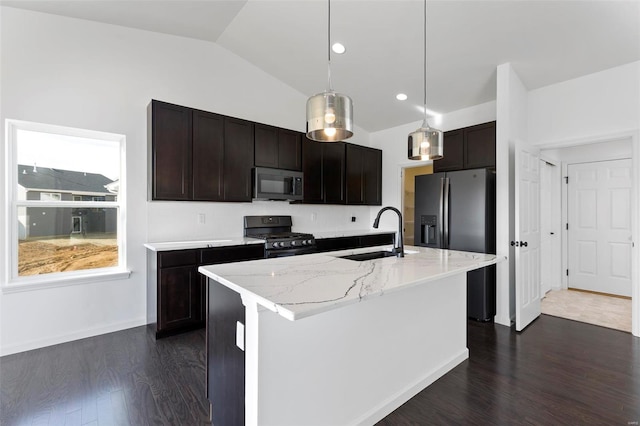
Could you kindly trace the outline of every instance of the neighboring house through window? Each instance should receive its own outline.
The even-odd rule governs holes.
[[[9,210],[7,227],[8,243],[6,252],[7,272],[5,288],[17,287],[23,284],[34,284],[65,280],[73,281],[126,273],[124,236],[125,198],[121,196],[124,191],[124,151],[125,137],[121,135],[12,120],[7,120],[7,167],[9,187],[7,203]]]

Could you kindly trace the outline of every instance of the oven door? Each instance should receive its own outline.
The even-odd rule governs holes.
[[[315,247],[300,247],[302,248],[280,249],[271,249],[265,250],[265,258],[274,258],[290,256],[317,253]]]

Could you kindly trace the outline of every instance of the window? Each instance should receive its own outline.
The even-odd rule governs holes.
[[[60,201],[61,199],[61,194],[59,193],[46,193],[42,192],[44,193],[40,193],[40,200],[49,201],[51,200],[56,201]]]
[[[95,278],[119,277],[125,273],[125,207],[124,203],[125,137],[121,135],[12,120],[6,121],[7,148],[7,205],[9,209],[7,228],[7,273],[5,289],[54,282],[75,282]]]

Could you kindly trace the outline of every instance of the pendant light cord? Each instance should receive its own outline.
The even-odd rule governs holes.
[[[333,91],[332,87],[331,76],[331,2],[332,1],[328,0],[328,29],[327,33],[328,37],[327,39],[328,43],[328,80],[329,92]]]
[[[424,0],[424,52],[423,50],[424,56],[423,68],[424,72],[424,119],[426,123],[427,117],[427,0]]]

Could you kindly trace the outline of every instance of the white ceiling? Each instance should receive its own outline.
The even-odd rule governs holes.
[[[428,109],[444,113],[494,100],[496,96],[496,66],[509,61],[530,90],[640,60],[640,0],[534,0],[530,1],[510,0],[430,0],[428,4]],[[3,0],[0,4],[216,42],[306,95],[310,96],[327,88],[327,2],[323,0],[207,0],[130,0],[59,1]],[[347,53],[343,55],[332,54],[332,77],[334,89],[354,98],[354,123],[370,132],[420,120],[423,94],[423,4],[421,0],[332,0],[332,39],[346,45]],[[410,98],[403,102],[394,99],[397,92],[405,92]]]

